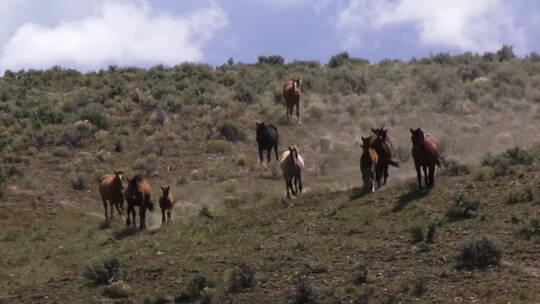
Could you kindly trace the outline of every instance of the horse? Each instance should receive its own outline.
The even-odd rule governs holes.
[[[284,177],[287,191],[287,198],[291,198],[290,197],[289,189],[295,197],[299,191],[301,195],[303,186],[302,185],[302,179],[301,172],[304,167],[304,162],[303,158],[299,155],[298,150],[296,146],[292,147],[289,147],[287,151],[283,152],[281,156],[280,165],[283,177]]]
[[[256,122],[256,139],[258,146],[259,156],[261,164],[263,161],[263,151],[266,150],[267,152],[267,161],[270,162],[272,149],[276,150],[275,151],[275,156],[278,161],[278,146],[279,136],[277,127],[271,124],[267,125],[263,122]]]
[[[377,171],[379,158],[377,153],[375,149],[371,147],[369,137],[366,138],[362,137],[362,154],[360,160],[360,167],[364,184],[364,191],[375,192],[375,181],[379,180],[375,178],[381,174]]]
[[[282,93],[287,109],[287,116],[289,119],[292,117],[294,108],[296,107],[296,115],[298,120],[298,124],[300,124],[300,118],[299,109],[300,97],[302,93],[300,89],[301,79],[299,78],[293,78],[285,83],[283,87]]]
[[[381,174],[377,179],[378,184],[386,185],[388,177],[389,176],[388,171],[389,165],[396,167],[399,167],[399,163],[393,160],[393,145],[390,139],[387,134],[388,130],[383,128],[375,129],[371,128],[371,130],[375,135],[375,137],[371,136],[369,137],[371,146],[375,149],[379,157],[378,169]]]
[[[162,191],[162,195],[159,200],[159,204],[161,209],[162,215],[162,224],[167,223],[172,224],[172,220],[171,215],[173,210],[174,204],[174,198],[172,194],[170,192],[170,186],[164,187],[162,185],[161,189]]]
[[[100,177],[99,180],[98,188],[103,204],[105,212],[105,219],[108,220],[107,204],[107,200],[110,205],[110,218],[113,219],[113,206],[117,209],[118,213],[123,217],[123,211],[124,197],[123,193],[124,185],[124,177],[122,171],[115,171],[114,173],[105,175]]]
[[[135,214],[135,206],[139,207],[140,226],[140,230],[146,230],[145,220],[145,216],[147,208],[151,213],[154,209],[154,204],[151,200],[151,188],[148,182],[140,175],[136,175],[136,176],[129,180],[127,189],[125,194],[128,205],[126,225],[131,225],[130,216],[131,214],[133,218],[133,225],[135,226],[136,215]]]
[[[422,189],[421,176],[421,168],[424,172],[425,183],[427,187],[432,188],[434,185],[435,180],[434,175],[436,165],[440,167],[441,165],[440,161],[441,157],[438,150],[438,141],[436,137],[428,133],[424,133],[420,128],[413,130],[411,127],[410,131],[412,135],[411,140],[413,145],[412,150],[412,155],[416,169],[419,188]]]

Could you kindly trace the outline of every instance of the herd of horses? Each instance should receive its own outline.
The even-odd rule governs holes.
[[[139,174],[129,179],[120,170],[113,173],[102,176],[99,180],[99,190],[103,203],[106,220],[113,218],[114,208],[123,217],[124,198],[127,203],[127,211],[126,226],[135,225],[135,207],[139,207],[140,230],[146,229],[145,218],[146,210],[154,211],[154,204],[151,200],[151,187],[147,180]],[[364,191],[373,192],[387,183],[389,166],[399,167],[399,163],[394,160],[393,145],[386,128],[370,128],[373,134],[367,137],[362,137],[360,164]],[[267,163],[271,161],[272,151],[276,152],[275,157],[279,164],[286,187],[287,197],[301,195],[303,187],[302,182],[302,172],[306,166],[297,146],[291,146],[278,157],[279,141],[279,134],[278,129],[275,125],[256,122],[256,141],[258,145],[259,161],[264,162],[263,155],[266,150]],[[434,179],[435,167],[441,165],[442,158],[439,152],[437,139],[434,135],[424,132],[419,128],[415,130],[410,128],[412,145],[412,156],[417,174],[418,186],[422,189],[422,169],[424,173],[424,184],[428,187],[434,187]],[[298,78],[293,78],[284,84],[282,93],[286,106],[288,119],[292,117],[295,107],[298,124],[300,124],[300,97],[302,93],[300,87],[302,81]],[[162,214],[162,224],[172,223],[171,217],[175,202],[169,186],[165,187],[162,186],[159,204]]]

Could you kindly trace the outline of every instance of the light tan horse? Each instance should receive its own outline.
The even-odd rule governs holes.
[[[122,171],[116,171],[113,173],[102,176],[99,180],[98,189],[102,199],[105,212],[105,219],[107,220],[109,217],[107,210],[107,201],[109,202],[110,208],[110,218],[113,219],[113,206],[117,209],[118,213],[123,217],[123,209],[124,197],[123,193],[124,185],[124,177]]]
[[[300,87],[301,82],[300,78],[293,78],[285,83],[282,93],[287,109],[287,117],[290,118],[292,117],[294,108],[296,107],[296,115],[298,119],[298,123],[301,124],[299,111],[300,103],[300,97],[302,93]]]
[[[172,220],[171,215],[173,210],[174,204],[174,198],[172,194],[171,192],[170,194],[170,186],[164,187],[162,185],[161,189],[162,191],[162,195],[159,200],[159,204],[161,209],[162,215],[162,224],[167,223],[172,224]]]
[[[290,198],[290,191],[295,197],[299,192],[301,195],[303,186],[302,183],[302,171],[304,167],[304,162],[303,158],[299,155],[298,150],[296,146],[292,147],[289,147],[288,150],[282,153],[280,162],[280,166],[282,173],[285,180],[287,192],[287,198]]]

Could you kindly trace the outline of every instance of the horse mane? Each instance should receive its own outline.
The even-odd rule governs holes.
[[[144,177],[142,175],[138,174],[134,176],[131,180],[133,182],[139,183],[143,181],[144,179]]]

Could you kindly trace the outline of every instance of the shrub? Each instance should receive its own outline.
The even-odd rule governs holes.
[[[528,151],[518,147],[513,148],[509,149],[502,153],[497,155],[493,155],[489,152],[482,158],[481,163],[482,166],[486,166],[494,168],[494,172],[495,176],[502,176],[510,174],[513,172],[510,166],[521,165],[529,165],[534,162],[534,158],[532,154]]]
[[[88,139],[92,138],[94,134],[97,130],[94,125],[87,121],[79,121],[74,124],[66,127],[57,135],[54,141],[56,145],[66,145],[78,148],[82,148],[85,144]]]
[[[69,178],[72,189],[77,190],[84,190],[88,188],[86,180],[79,174],[76,174],[72,176]]]
[[[230,142],[223,140],[215,140],[207,143],[205,147],[205,152],[208,153],[224,153],[228,152],[232,150],[233,146]]]
[[[509,204],[513,204],[525,202],[529,202],[533,201],[535,197],[535,193],[533,187],[529,185],[526,185],[516,189],[512,189],[511,191],[507,193],[506,203]]]
[[[452,222],[457,221],[463,219],[474,217],[473,211],[477,211],[480,207],[481,203],[480,199],[476,197],[468,196],[462,193],[453,194],[451,198],[454,204],[447,210],[445,214],[445,218],[448,222]]]
[[[423,226],[422,226],[418,224],[415,224],[407,229],[410,235],[410,239],[413,244],[415,244],[423,241],[424,239]]]
[[[437,223],[435,222],[433,222],[428,225],[426,234],[425,239],[426,239],[426,243],[431,244],[435,243],[436,233]]]
[[[83,109],[79,111],[79,118],[82,120],[87,120],[100,129],[104,129],[104,130],[108,129],[109,125],[109,123],[107,119],[101,112],[88,108],[83,108]]]
[[[349,56],[348,52],[345,51],[337,54],[331,57],[328,63],[328,66],[331,68],[335,68],[343,65],[349,60]]]
[[[371,301],[374,292],[372,287],[367,287],[353,300],[353,304],[369,304]]]
[[[501,250],[490,240],[485,237],[471,237],[462,244],[456,257],[456,268],[461,269],[465,268],[471,270],[477,268],[481,269],[493,265],[499,265],[502,254]]]
[[[83,271],[82,276],[87,279],[92,281],[97,284],[109,284],[119,278],[120,264],[119,259],[113,258],[104,261],[101,265],[97,264],[93,265],[87,265]]]
[[[480,181],[484,181],[492,179],[495,175],[494,170],[492,167],[487,167],[483,166],[474,170],[472,176],[473,174],[473,180]]]
[[[500,62],[508,61],[509,60],[516,57],[516,56],[513,51],[513,47],[509,45],[503,45],[501,49],[499,50],[498,50],[496,54],[499,61]]]
[[[229,292],[239,292],[244,289],[249,288],[254,286],[256,282],[255,279],[255,271],[253,267],[248,264],[244,263],[240,263],[238,266],[232,269],[228,272],[226,280],[228,285]]]
[[[305,276],[302,276],[298,281],[296,284],[294,293],[293,298],[293,303],[301,304],[302,303],[310,303],[314,300],[315,296],[314,288],[313,287],[309,281]]]
[[[203,206],[199,211],[199,216],[203,217],[207,217],[208,218],[213,219],[213,215],[212,215],[210,210],[208,206]]]
[[[267,64],[270,65],[283,65],[285,62],[284,58],[281,56],[277,55],[274,55],[270,56],[259,56],[258,59],[258,63],[261,65]]]
[[[529,240],[533,238],[536,240],[540,239],[540,221],[537,219],[531,219],[528,225],[521,227],[518,233],[523,237],[528,240]]]
[[[367,265],[363,264],[360,264],[357,268],[357,272],[354,278],[353,279],[353,283],[357,285],[363,284],[367,283],[368,276],[368,272]]]
[[[224,201],[224,206],[228,208],[234,209],[239,207],[242,205],[246,204],[246,201],[242,199],[234,197],[227,197]]]
[[[222,138],[228,141],[233,142],[245,141],[247,137],[246,135],[240,128],[233,124],[226,122],[219,125],[218,130],[220,138]]]
[[[139,171],[143,171],[146,176],[149,176],[157,170],[159,166],[159,160],[158,156],[154,153],[150,153],[149,155],[144,158],[140,158],[136,160],[135,161],[132,166],[132,169],[135,170]]]
[[[102,295],[106,297],[114,299],[127,298],[130,296],[131,292],[131,288],[126,283],[120,282],[115,282],[110,285],[111,286],[106,286],[103,290]]]
[[[191,302],[201,297],[201,291],[208,286],[208,282],[207,278],[199,274],[195,274],[190,281],[183,291],[179,295],[174,298],[174,303],[180,303]]]
[[[444,160],[442,164],[442,170],[441,174],[449,176],[459,176],[468,174],[471,172],[470,168],[466,165],[459,162],[459,159],[455,157],[450,157]]]

